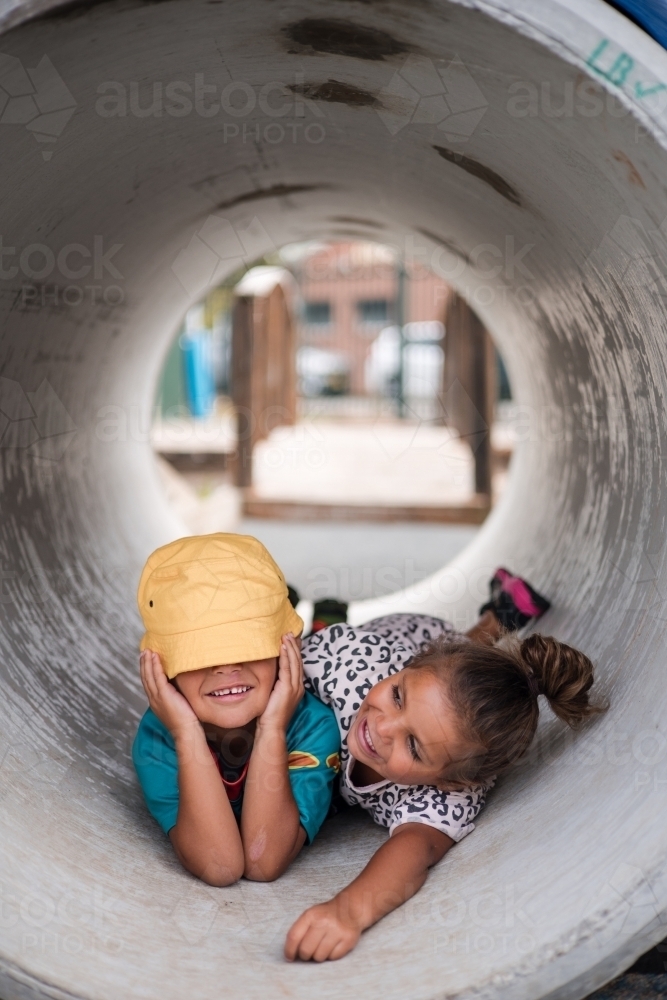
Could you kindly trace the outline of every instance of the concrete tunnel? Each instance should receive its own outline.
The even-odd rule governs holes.
[[[667,53],[603,0],[329,0],[189,2],[2,0],[0,45],[2,410],[0,841],[0,995],[3,999],[54,998],[336,998],[355,993],[387,1000],[582,998],[667,935],[667,758],[665,481],[667,361]],[[148,551],[183,532],[161,491],[146,433],[154,389],[170,337],[188,306],[234,268],[292,240],[338,236],[381,240],[428,255],[476,308],[503,352],[526,421],[506,494],[473,543],[453,564],[413,590],[352,608],[357,623],[382,610],[417,608],[449,618],[474,614],[491,567],[503,562],[524,573],[554,600],[543,629],[582,647],[598,663],[599,691],[611,699],[611,712],[572,737],[545,711],[530,757],[498,782],[473,834],[446,857],[414,900],[365,933],[357,950],[338,964],[286,964],[281,957],[285,929],[306,906],[326,898],[353,877],[385,834],[365,821],[338,816],[278,883],[215,890],[187,876],[143,807],[128,753],[144,701],[137,670],[136,581]]]

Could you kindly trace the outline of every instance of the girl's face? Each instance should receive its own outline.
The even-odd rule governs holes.
[[[217,666],[184,672],[176,676],[176,685],[187,700],[200,721],[224,730],[241,728],[264,713],[276,679],[277,669],[277,657]]]
[[[385,778],[400,784],[441,784],[447,767],[464,756],[468,748],[459,735],[456,715],[442,684],[429,669],[407,669],[381,681],[371,689],[361,706],[348,734],[348,747],[352,756]]]

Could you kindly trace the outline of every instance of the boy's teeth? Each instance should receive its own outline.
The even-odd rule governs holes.
[[[244,693],[251,689],[247,686],[238,686],[227,689],[220,690],[212,692],[213,696],[221,697],[230,694]]]

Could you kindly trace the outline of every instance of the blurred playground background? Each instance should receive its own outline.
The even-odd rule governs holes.
[[[438,568],[468,542],[503,491],[517,428],[517,415],[504,362],[474,311],[453,292],[445,277],[451,258],[402,253],[381,243],[349,240],[288,245],[249,269],[243,269],[188,310],[168,352],[156,394],[151,436],[165,487],[189,532],[242,531],[257,535],[271,548],[289,578],[308,599],[334,595],[342,600],[371,597],[406,586]]]

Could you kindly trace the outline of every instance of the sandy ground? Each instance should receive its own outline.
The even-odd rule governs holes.
[[[463,504],[474,494],[474,456],[469,444],[450,428],[418,420],[400,421],[382,414],[339,417],[319,412],[304,416],[296,425],[277,428],[254,448],[253,488],[258,498],[325,503],[438,506]],[[236,444],[232,409],[222,406],[214,416],[198,422],[189,418],[156,421],[151,432],[155,451],[164,455],[172,453],[199,456],[232,453]],[[174,480],[166,484],[171,496],[183,507],[186,520],[193,523],[192,531],[226,530],[239,507],[228,484],[229,474],[190,472],[181,478],[195,491],[191,495]],[[511,436],[503,420],[493,427],[494,446],[511,450]],[[496,501],[504,488],[506,472],[500,469],[494,473],[493,490]]]
[[[455,504],[465,502],[474,493],[474,458],[470,447],[450,428],[416,423],[381,420],[374,422],[340,423],[332,420],[304,421],[294,426],[274,429],[270,437],[256,445],[253,468],[254,490],[258,497],[269,499],[401,505]]]

